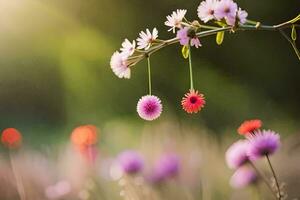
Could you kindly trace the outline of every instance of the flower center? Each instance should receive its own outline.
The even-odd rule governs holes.
[[[151,113],[155,111],[156,107],[156,106],[150,103],[151,104],[148,104],[145,106],[146,112]]]
[[[225,13],[230,13],[230,8],[228,7],[227,6],[224,10]]]
[[[209,12],[209,15],[213,15],[214,14],[214,10],[209,10],[208,14]]]
[[[197,101],[197,97],[193,96],[190,98],[190,102],[193,104],[195,104]]]

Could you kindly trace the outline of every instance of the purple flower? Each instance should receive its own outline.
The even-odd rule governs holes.
[[[175,177],[179,172],[180,165],[180,161],[179,157],[175,154],[163,154],[155,164],[152,179],[153,182],[161,182],[169,178]]]
[[[249,185],[250,184],[252,184],[256,182],[258,178],[257,175],[253,169],[248,167],[242,167],[238,169],[237,169],[235,173],[233,175],[230,180],[230,185],[234,188],[242,188]]]
[[[143,96],[138,102],[137,107],[137,111],[140,117],[145,120],[151,121],[156,119],[160,116],[162,111],[162,107],[161,100],[157,97],[153,95],[145,95],[147,96]]]
[[[246,23],[247,18],[248,14],[245,10],[243,10],[240,8],[239,8],[237,13],[237,17],[240,23],[242,24]]]
[[[248,158],[247,151],[249,146],[249,142],[246,140],[239,140],[230,146],[226,152],[225,156],[228,167],[232,169],[236,169],[239,167],[240,167],[249,161],[249,156]]]
[[[221,0],[217,5],[214,14],[217,20],[225,19],[227,24],[232,26],[235,24],[236,16],[238,9],[237,4],[231,0]]]
[[[139,172],[143,169],[144,163],[142,156],[138,153],[134,151],[130,150],[126,150],[128,151],[125,151],[120,154],[119,155],[117,159],[120,166],[123,171],[124,172],[130,174],[134,174]]]
[[[271,130],[256,130],[253,135],[248,136],[249,142],[249,147],[247,153],[250,159],[252,160],[256,160],[266,155],[271,155],[276,152],[276,151],[280,146],[280,135]]]
[[[217,1],[215,0],[205,0],[207,1],[202,1],[197,10],[198,12],[198,17],[205,23],[206,23],[211,20],[216,18],[215,17],[214,14],[217,3]]]
[[[200,45],[201,46],[200,40],[199,39],[196,35],[194,31],[189,29],[188,27],[185,27],[177,31],[177,37],[179,40],[180,44],[184,46],[184,45],[188,45],[190,43],[191,46],[195,46],[197,49]],[[192,33],[194,34],[191,34]],[[189,35],[190,34],[192,35]]]

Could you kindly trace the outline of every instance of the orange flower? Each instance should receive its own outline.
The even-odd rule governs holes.
[[[16,148],[20,146],[22,142],[22,136],[20,132],[17,129],[13,128],[8,128],[4,130],[3,130],[1,138],[1,142],[6,146],[9,148]]]
[[[252,120],[244,121],[240,126],[237,131],[238,131],[238,133],[242,135],[246,135],[253,132],[254,131],[260,128],[261,128],[262,124],[262,121],[258,119],[256,119]]]
[[[97,143],[97,129],[95,126],[91,125],[83,125],[85,126],[80,126],[74,129],[71,135],[71,140],[74,145],[79,146],[85,146],[92,145]]]

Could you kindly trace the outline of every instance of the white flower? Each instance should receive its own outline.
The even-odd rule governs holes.
[[[123,43],[122,42],[121,52],[129,56],[130,56],[134,53],[136,44],[137,43],[133,40],[132,44],[128,39],[125,39]]]
[[[237,14],[237,18],[238,16],[239,21],[241,24],[245,24],[247,19],[248,13],[244,10],[243,10],[240,8],[239,7]]]
[[[198,17],[205,23],[206,23],[210,20],[214,19],[215,18],[214,14],[216,6],[218,2],[215,0],[205,0],[207,1],[202,1],[197,10],[198,12]]]
[[[152,33],[148,30],[150,29],[146,29],[146,32],[142,31],[139,34],[139,38],[137,38],[137,43],[138,47],[136,48],[141,49],[145,49],[145,50],[149,49],[152,43],[158,36],[158,31],[155,27],[152,32]]]
[[[171,27],[168,31],[173,31],[174,34],[175,32],[175,28],[179,28],[181,27],[181,23],[183,19],[184,18],[187,11],[188,10],[182,9],[177,9],[177,11],[173,11],[172,14],[167,16],[167,22],[166,20],[165,25]]]
[[[128,55],[124,54],[125,53],[121,53],[117,51],[112,55],[110,62],[110,64],[111,68],[116,75],[120,78],[125,78],[129,79],[130,77],[131,71],[127,63]]]

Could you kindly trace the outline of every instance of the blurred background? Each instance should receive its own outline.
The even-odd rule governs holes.
[[[0,0],[0,128],[14,127],[19,129],[24,137],[24,143],[32,148],[46,151],[55,149],[57,145],[67,142],[74,127],[84,124],[95,124],[101,131],[99,143],[105,151],[116,153],[122,148],[138,146],[141,134],[146,126],[159,127],[166,121],[184,127],[192,127],[196,130],[203,131],[219,141],[223,138],[234,138],[236,129],[244,119],[258,118],[262,119],[266,128],[271,128],[281,133],[283,138],[293,137],[300,131],[300,81],[299,77],[300,69],[299,61],[289,43],[277,32],[240,32],[236,34],[226,34],[222,46],[216,45],[214,36],[201,39],[202,47],[193,51],[194,77],[195,87],[206,95],[207,105],[200,113],[193,115],[186,114],[181,108],[180,103],[183,94],[187,92],[189,85],[188,63],[180,56],[180,48],[177,44],[166,48],[152,56],[152,69],[153,93],[161,98],[164,106],[163,114],[158,120],[148,123],[139,118],[136,112],[136,104],[139,98],[147,93],[147,73],[145,60],[132,69],[132,78],[128,80],[120,79],[113,74],[109,65],[110,57],[114,51],[118,49],[125,38],[132,40],[138,36],[138,32],[147,28],[158,27],[160,39],[174,37],[164,25],[165,17],[177,8],[188,9],[187,19],[197,19],[196,9],[201,1],[157,0],[145,1],[133,0]],[[278,24],[299,15],[299,0],[282,1],[275,0],[237,0],[238,5],[249,13],[249,19],[256,20],[268,25]]]

